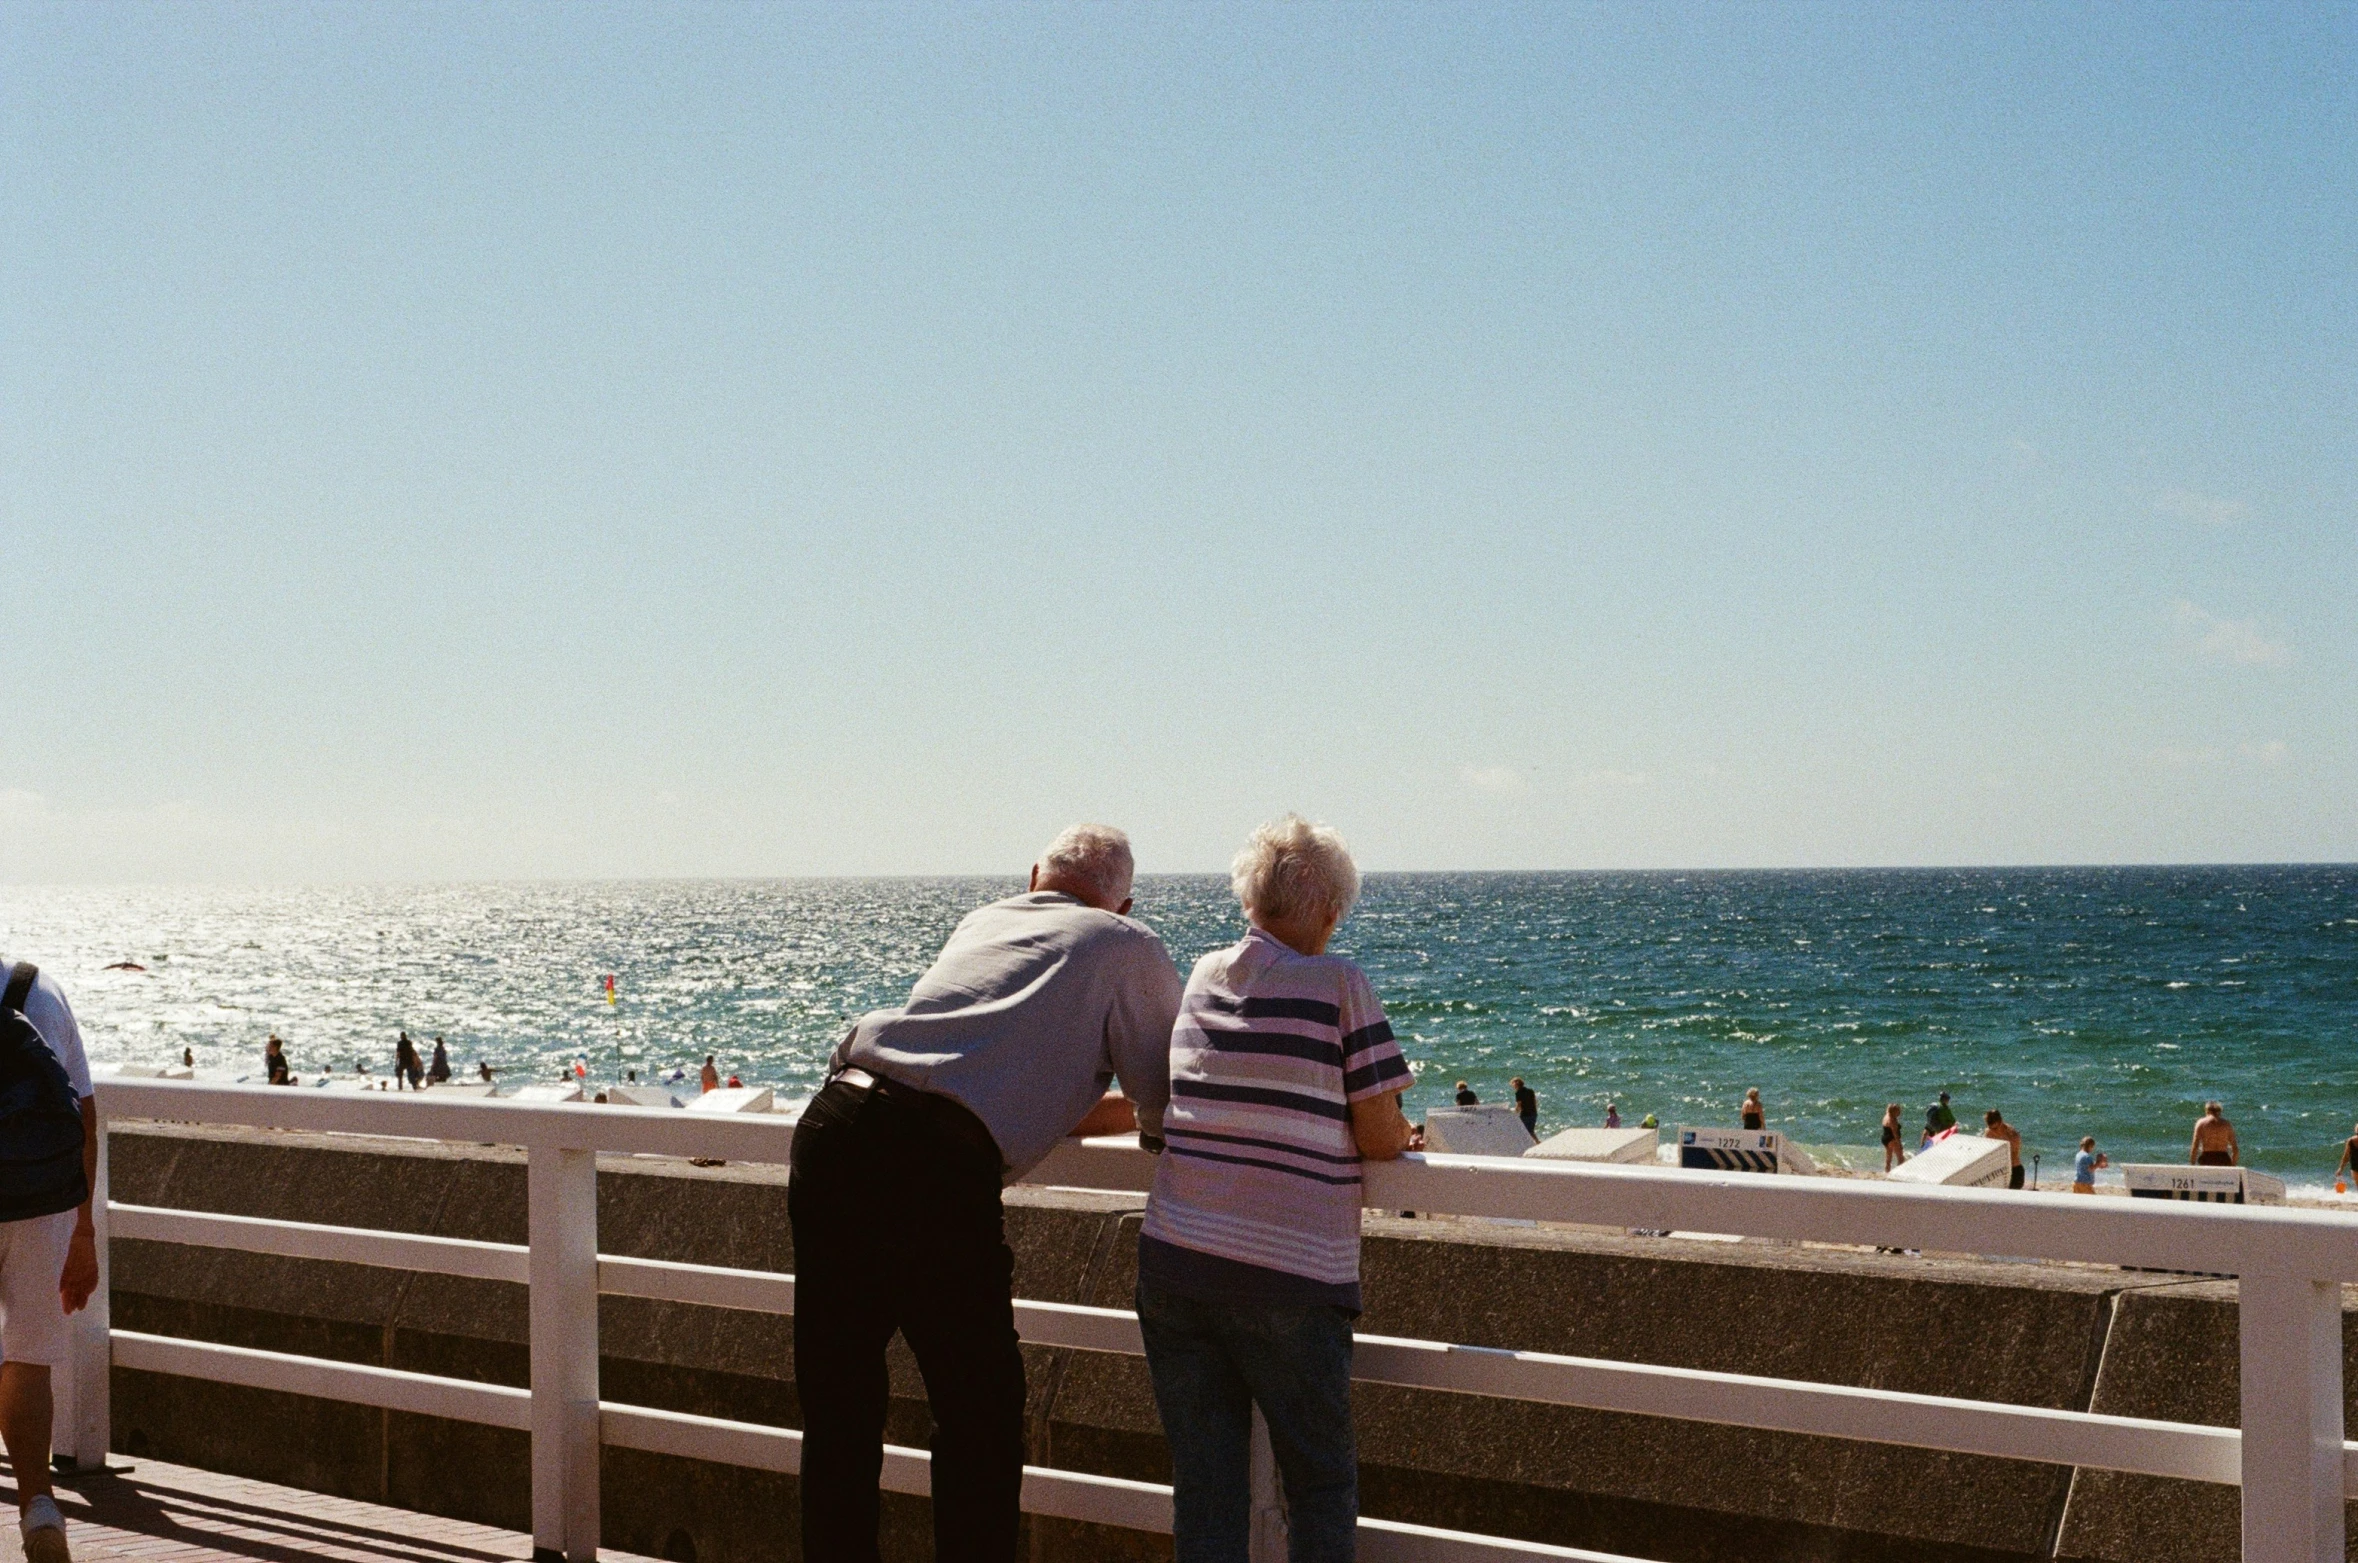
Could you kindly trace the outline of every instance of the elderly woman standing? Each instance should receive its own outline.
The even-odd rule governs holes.
[[[1137,1306],[1153,1388],[1173,1459],[1175,1552],[1179,1563],[1242,1563],[1249,1545],[1251,1409],[1261,1408],[1285,1486],[1292,1563],[1347,1563],[1354,1555],[1358,1476],[1350,1410],[1351,1326],[1358,1313],[1362,1158],[1394,1159],[1410,1142],[1399,1100],[1411,1077],[1364,972],[1324,950],[1358,893],[1360,879],[1345,844],[1333,830],[1290,815],[1260,828],[1233,864],[1232,881],[1251,928],[1240,943],[1202,957],[1188,984],[1173,1035],[1166,1140],[1140,1237]]]

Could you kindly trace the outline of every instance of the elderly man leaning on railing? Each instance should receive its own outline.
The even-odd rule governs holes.
[[[804,1113],[794,1136],[788,1200],[796,1251],[795,1357],[803,1416],[802,1508],[805,1555],[813,1560],[875,1559],[887,1397],[885,1348],[897,1329],[917,1357],[935,1421],[931,1489],[937,1558],[1014,1563],[1019,1532],[1026,1382],[1011,1305],[1012,1255],[1004,1236],[1001,1182],[1024,1174],[1072,1131],[1154,1130],[1167,1092],[1167,1048],[1180,991],[1176,970],[1159,938],[1129,917],[1133,859],[1125,835],[1086,824],[1064,831],[1033,868],[1029,892],[980,908],[964,919],[901,1009],[864,1016],[836,1053],[834,1076]],[[1117,1074],[1137,1116],[1110,1114],[1101,1098]]]

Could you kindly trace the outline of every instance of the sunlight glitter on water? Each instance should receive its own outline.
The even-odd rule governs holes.
[[[1651,1110],[1667,1125],[1727,1123],[1745,1087],[1763,1086],[1774,1124],[1813,1144],[1870,1144],[1884,1102],[1899,1101],[1912,1128],[1933,1092],[1951,1089],[1963,1113],[1999,1105],[2049,1161],[2086,1131],[2119,1159],[2181,1160],[2186,1128],[2205,1096],[2225,1097],[2256,1162],[2302,1181],[2324,1179],[2358,1109],[2358,1081],[2344,1063],[2358,1007],[2358,872],[2343,867],[1681,874],[1375,875],[1335,947],[1365,964],[1419,1073],[1410,1110],[1439,1104],[1459,1077],[1495,1101],[1518,1074],[1540,1091],[1544,1129],[1598,1121],[1610,1099],[1632,1123]],[[511,1080],[552,1077],[580,1057],[599,1081],[695,1068],[704,1055],[790,1098],[812,1090],[850,1017],[898,1001],[961,915],[1018,883],[978,879],[313,887],[0,888],[0,950],[39,961],[66,982],[97,1058],[165,1063],[189,1049],[202,1069],[256,1071],[267,1033],[282,1035],[298,1070],[389,1070],[395,1030],[446,1038],[462,1074],[484,1059]],[[1222,878],[1142,880],[1137,914],[1157,928],[1183,969],[1240,927]],[[600,977],[612,972],[621,1002],[606,1005]],[[2238,988],[2192,977],[2228,968]]]

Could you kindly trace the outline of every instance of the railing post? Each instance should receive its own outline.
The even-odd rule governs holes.
[[[2242,1563],[2344,1563],[2343,1351],[2340,1285],[2301,1278],[2245,1274],[2239,1281]]]
[[[590,1151],[534,1146],[528,1150],[528,1209],[533,1530],[535,1559],[590,1563],[597,1555],[600,1519],[599,1371],[595,1154]]]
[[[82,1471],[104,1469],[111,1433],[110,1255],[108,1214],[108,1138],[104,1117],[99,1115],[92,1205],[98,1282],[86,1307],[69,1320],[69,1357],[62,1372],[54,1373],[53,1454],[67,1458]]]
[[[1256,1404],[1251,1411],[1250,1465],[1251,1515],[1248,1548],[1249,1563],[1286,1563],[1289,1549],[1288,1526],[1271,1437],[1261,1409]]]

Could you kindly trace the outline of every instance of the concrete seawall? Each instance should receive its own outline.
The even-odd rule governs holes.
[[[1366,1332],[2232,1426],[2237,1392],[2234,1287],[2084,1267],[1944,1262],[1840,1251],[1613,1237],[1499,1225],[1369,1218]],[[1356,1391],[1366,1513],[1679,1562],[2051,1558],[2226,1563],[2237,1555],[2237,1496],[2231,1488],[1446,1394],[1361,1385]],[[519,1385],[526,1381],[526,1296],[501,1283],[125,1240],[114,1245],[113,1316],[119,1327]],[[113,1433],[117,1450],[515,1528],[529,1528],[528,1457],[522,1434],[118,1368]],[[521,1153],[276,1132],[123,1125],[112,1134],[114,1198],[127,1202],[517,1243],[526,1237]],[[608,1296],[599,1305],[605,1399],[785,1426],[798,1425],[789,1319]],[[607,1253],[749,1268],[793,1269],[782,1169],[617,1158],[600,1162],[600,1248]],[[696,1563],[799,1557],[794,1479],[613,1449],[604,1454],[605,1534],[612,1547]],[[1033,1462],[1166,1481],[1168,1465],[1141,1361],[1028,1347]],[[1126,1307],[1140,1197],[1019,1188],[1008,1197],[1019,1296]],[[1029,1528],[1034,1559],[1167,1558],[1166,1539],[1041,1520]],[[891,1439],[923,1447],[929,1426],[914,1362],[895,1344]],[[930,1556],[925,1503],[887,1497],[888,1557]]]

